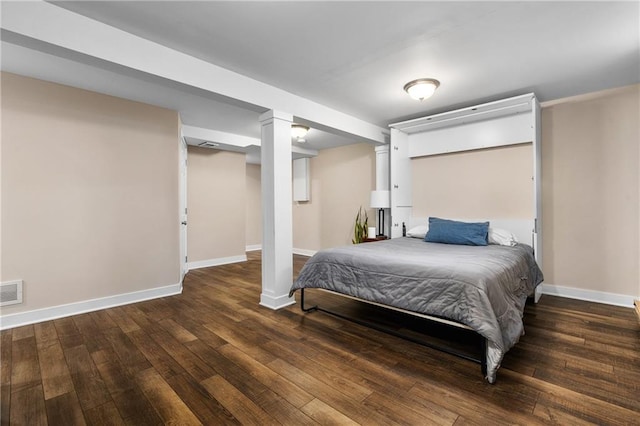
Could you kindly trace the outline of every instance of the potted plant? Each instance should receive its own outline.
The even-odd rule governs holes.
[[[363,242],[367,238],[368,228],[368,217],[366,211],[362,209],[361,205],[360,208],[356,216],[354,228],[354,237],[351,242],[354,244],[358,244]]]

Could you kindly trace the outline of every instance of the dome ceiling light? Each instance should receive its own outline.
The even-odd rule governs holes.
[[[310,128],[306,126],[299,124],[295,124],[295,123],[291,125],[291,132],[292,138],[295,138],[297,142],[302,143],[306,142],[306,140],[304,139]]]
[[[404,86],[404,90],[413,98],[421,101],[430,97],[434,94],[435,90],[439,87],[440,83],[437,79],[424,78],[420,78],[409,82]]]

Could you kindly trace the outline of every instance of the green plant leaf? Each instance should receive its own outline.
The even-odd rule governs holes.
[[[352,244],[357,244],[361,243],[365,240],[367,236],[368,226],[368,216],[366,210],[363,209],[361,205],[355,218],[354,231],[354,237],[352,240]]]

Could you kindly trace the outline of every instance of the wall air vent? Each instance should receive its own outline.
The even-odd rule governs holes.
[[[22,303],[23,295],[23,280],[15,280],[6,282],[0,284],[0,306],[3,306]]]
[[[206,141],[204,141],[197,145],[200,147],[209,148],[215,148],[219,146],[219,144],[214,142]]]

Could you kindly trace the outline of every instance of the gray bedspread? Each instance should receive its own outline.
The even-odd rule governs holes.
[[[323,288],[359,298],[416,312],[450,319],[468,326],[487,339],[487,381],[493,383],[504,354],[518,341],[524,330],[522,318],[526,299],[543,279],[542,273],[535,261],[532,248],[522,244],[511,247],[494,245],[484,246],[466,246],[431,243],[409,237],[322,250],[310,258],[291,287],[290,296],[299,288]]]

